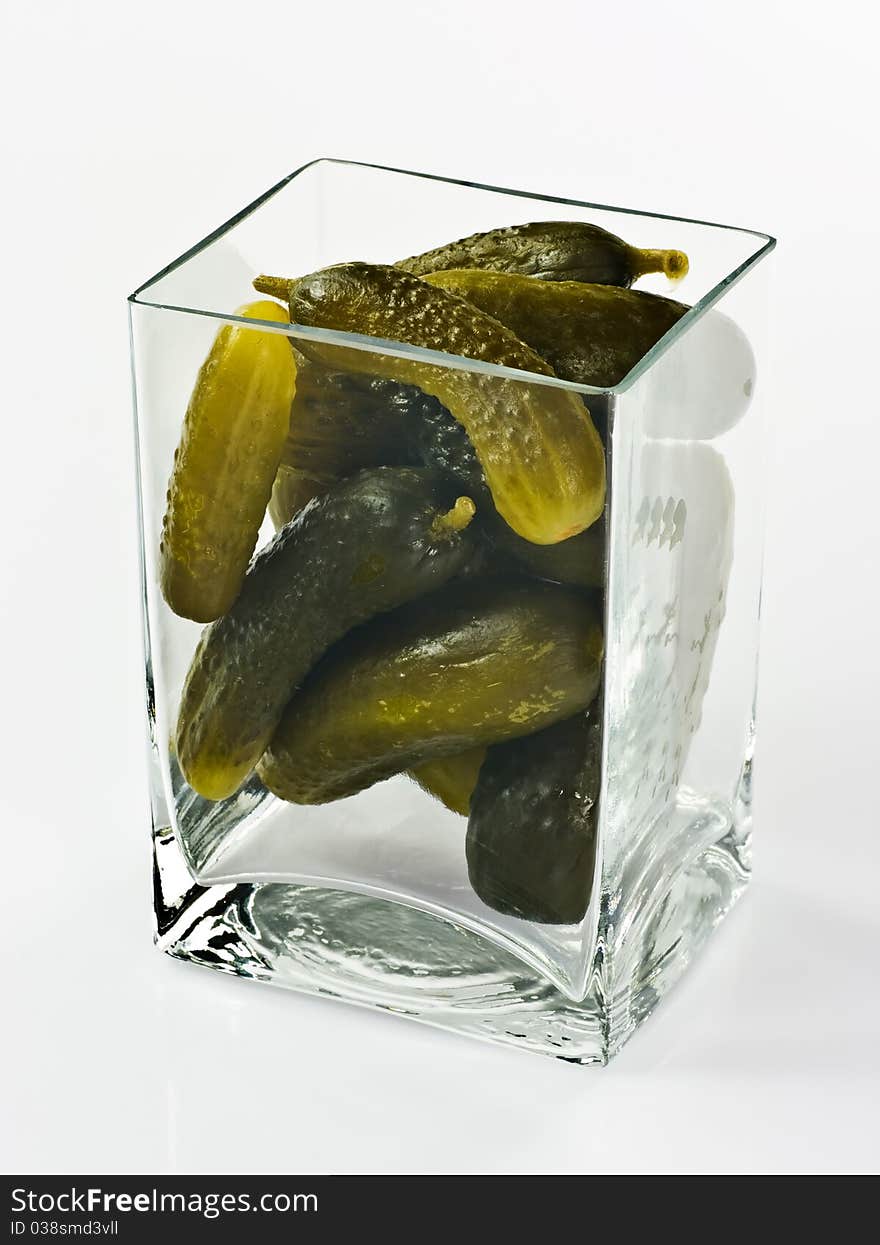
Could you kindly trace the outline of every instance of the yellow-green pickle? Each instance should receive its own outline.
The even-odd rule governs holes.
[[[187,410],[169,485],[160,548],[161,587],[166,600],[177,615],[203,622],[218,618],[232,605],[242,585],[273,486],[287,432],[296,383],[296,369],[287,336],[228,324],[220,330],[200,371]],[[283,307],[263,300],[240,308],[238,316],[286,324],[290,321]]]
[[[263,781],[278,797],[297,803],[322,803],[346,796],[429,759],[529,733],[570,715],[589,704],[598,691],[603,644],[599,613],[589,597],[572,588],[534,581],[477,579],[450,584],[433,598],[423,598],[358,630],[328,652],[291,701],[258,768]]]
[[[538,544],[552,544],[587,528],[602,513],[605,493],[604,448],[579,396],[558,387],[428,363],[411,355],[399,358],[310,339],[299,344],[308,356],[328,367],[385,377],[414,385],[439,400],[463,426],[468,435],[499,514],[521,536]],[[254,283],[263,293],[288,289],[291,321],[319,328],[342,330],[464,356],[518,370],[552,376],[552,367],[499,322],[462,299],[391,266],[351,263],[328,268],[293,282],[261,278]]]
[[[445,269],[474,268],[521,274],[545,281],[579,281],[628,287],[641,276],[661,271],[673,281],[684,277],[688,270],[687,256],[679,250],[649,250],[633,247],[601,227],[586,222],[550,221],[510,226],[476,234],[398,262],[398,267],[420,276]]]

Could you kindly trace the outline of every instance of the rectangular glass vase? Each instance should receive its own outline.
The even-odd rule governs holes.
[[[174,957],[261,981],[387,1010],[469,1035],[585,1064],[607,1062],[671,987],[748,884],[762,545],[763,419],[769,237],[748,230],[511,191],[342,161],[320,160],[301,168],[140,288],[129,300],[136,416],[157,945]],[[305,356],[332,345],[369,371],[371,356],[420,364],[426,375],[462,371],[498,396],[561,390],[585,403],[604,439],[606,475],[602,609],[605,643],[602,686],[590,712],[601,725],[601,775],[590,815],[593,839],[580,920],[565,924],[515,914],[516,907],[484,904],[471,885],[466,854],[467,821],[401,773],[334,803],[298,804],[279,801],[253,775],[228,799],[209,801],[191,790],[178,768],[173,741],[181,691],[203,628],[171,612],[160,590],[160,545],[168,484],[194,380],[221,326],[286,335]],[[384,264],[499,225],[551,220],[590,221],[642,248],[677,248],[689,255],[689,275],[674,288],[660,272],[640,279],[636,288],[686,301],[691,309],[612,387],[596,388],[356,334],[243,319],[236,310],[256,298],[251,283],[260,272],[294,277],[351,259]],[[267,517],[256,548],[275,535]]]

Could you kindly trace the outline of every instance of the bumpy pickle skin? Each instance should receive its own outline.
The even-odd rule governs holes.
[[[533,581],[480,579],[452,583],[431,598],[422,598],[351,633],[329,651],[290,702],[257,769],[265,785],[279,797],[295,803],[319,804],[354,794],[376,782],[429,760],[533,732],[584,709],[598,691],[603,643],[599,613],[588,597],[572,588]]]
[[[409,771],[409,775],[423,790],[437,799],[451,811],[463,816],[468,816],[471,798],[486,752],[485,747],[478,747],[459,754],[432,759],[415,766]]]
[[[296,384],[296,370],[288,337],[277,333],[227,324],[220,330],[199,373],[188,406],[170,480],[160,546],[160,585],[166,601],[176,614],[200,622],[210,622],[226,612],[238,595],[258,536],[285,441]],[[285,324],[290,322],[285,308],[262,300],[238,309],[237,316]]]
[[[445,269],[472,268],[523,274],[546,282],[575,281],[627,287],[641,276],[660,271],[673,280],[681,279],[688,271],[687,255],[677,250],[647,250],[630,246],[620,238],[593,224],[573,221],[550,221],[511,226],[478,233],[401,261],[396,266],[419,276]]]
[[[465,491],[480,503],[481,512],[495,511],[479,463],[464,429],[439,402],[412,385],[360,375],[328,372],[335,379],[333,400],[320,415],[321,443],[313,455],[305,446],[302,432],[288,437],[276,477],[268,510],[276,529],[284,525],[314,497],[327,492],[337,480],[368,466],[399,464],[425,466],[444,471],[460,480]],[[371,400],[381,405],[383,433],[371,442],[369,428],[359,440],[349,436],[352,426],[362,417],[371,420],[370,408],[363,405],[363,390],[369,389]],[[497,522],[518,545],[530,543],[517,536],[500,518]],[[298,395],[307,369],[313,365],[298,366]],[[302,412],[297,399],[292,410],[291,427]],[[528,546],[531,550],[550,550],[557,546]],[[340,447],[334,452],[333,441]]]
[[[464,430],[439,403],[436,409],[424,411],[404,424],[415,461],[445,472],[458,479],[477,504],[479,531],[491,563],[515,571],[517,567],[539,578],[592,589],[602,589],[605,580],[606,540],[604,515],[587,529],[563,541],[550,545],[539,545],[523,539],[496,513],[472,447]]]
[[[297,391],[291,411],[290,429],[282,454],[282,462],[300,469],[341,478],[367,467],[403,464],[399,435],[399,418],[392,401],[393,382],[374,381],[361,375],[335,372],[308,362],[299,351],[294,351],[298,367]]]
[[[218,800],[233,794],[247,777],[264,750],[290,696],[325,649],[352,627],[440,586],[466,566],[474,545],[469,526],[475,506],[439,473],[409,468],[381,468],[359,473],[313,501],[258,554],[230,611],[203,632],[182,691],[175,742],[179,765],[190,786],[207,799]]]
[[[443,404],[466,430],[498,512],[519,536],[538,544],[552,544],[588,527],[602,512],[605,494],[605,460],[601,440],[579,395],[555,386],[430,363],[416,357],[395,357],[309,339],[299,344],[308,357],[327,366],[384,377],[414,385]],[[291,320],[297,323],[391,340],[551,377],[553,368],[504,326],[464,300],[391,266],[351,263],[328,268],[293,282],[261,277],[253,284],[264,293],[289,289]]]
[[[589,905],[594,873],[601,758],[601,716],[596,707],[528,737],[490,747],[471,798],[466,847],[469,877],[476,894],[493,910],[523,919],[548,924],[576,924],[584,918]]]
[[[360,469],[417,462],[405,438],[405,428],[418,422],[423,408],[440,405],[417,389],[379,378],[328,370],[305,359],[298,351],[294,351],[297,367],[297,390],[291,411],[290,429],[283,451],[268,511],[277,529],[291,519],[310,499],[327,491],[337,479],[346,478]]]
[[[427,274],[423,280],[465,299],[502,323],[550,363],[558,377],[581,384],[607,388],[618,384],[644,355],[690,310],[682,302],[641,291],[573,281],[546,283],[526,276],[473,269],[457,269]]]

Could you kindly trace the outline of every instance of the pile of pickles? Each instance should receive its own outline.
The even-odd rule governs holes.
[[[644,273],[684,276],[688,259],[680,251],[638,249],[592,224],[554,221],[491,230],[390,265],[345,262],[299,278],[258,277],[253,285],[263,297],[238,311],[243,319],[345,332],[404,345],[391,355],[374,342],[360,349],[322,334],[294,339],[266,328],[227,325],[220,330],[195,382],[174,460],[160,545],[161,588],[172,611],[205,624],[184,685],[174,741],[179,767],[190,786],[209,801],[226,799],[254,774],[281,800],[311,805],[341,799],[403,772],[467,821],[466,852],[470,881],[480,899],[498,912],[542,923],[573,924],[583,919],[591,898],[600,771],[605,465],[603,398],[583,397],[539,378],[613,387],[687,310],[683,303],[629,288]],[[497,365],[493,371],[431,360],[429,350]],[[278,532],[253,556],[267,510]]]

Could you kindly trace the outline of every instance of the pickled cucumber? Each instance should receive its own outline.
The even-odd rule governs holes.
[[[538,544],[552,544],[588,527],[602,512],[605,490],[604,451],[599,437],[579,396],[557,386],[432,363],[409,354],[401,358],[315,340],[299,342],[307,356],[330,367],[385,377],[412,384],[439,400],[466,429],[498,512],[519,535]],[[298,323],[406,343],[419,348],[440,351],[552,377],[552,367],[504,326],[464,300],[391,266],[351,263],[328,268],[288,284],[291,319]],[[260,278],[253,284],[262,291],[276,292],[286,284],[277,278]]]
[[[527,920],[555,924],[573,924],[582,920],[589,906],[595,863],[597,802],[599,797],[601,754],[601,718],[595,708],[529,736],[489,748],[470,802],[466,849],[470,881],[478,896],[493,910]]]
[[[360,469],[384,465],[401,465],[415,461],[404,431],[440,404],[416,388],[361,374],[332,371],[312,363],[297,352],[297,391],[291,412],[290,428],[270,501],[270,515],[278,528],[291,519],[311,498],[327,491],[337,479],[345,478]]]
[[[671,279],[681,279],[688,271],[688,258],[679,250],[647,250],[631,247],[618,237],[595,225],[577,221],[550,221],[511,226],[476,234],[401,261],[397,266],[419,276],[445,269],[474,268],[523,274],[551,282],[571,280],[626,287],[642,275],[661,271]]]
[[[431,399],[433,406],[410,404],[408,409],[410,417],[402,421],[402,434],[415,462],[447,472],[457,478],[479,505],[481,516],[496,510],[479,461],[465,429],[442,404]],[[407,393],[420,395],[421,391],[411,386],[401,386],[400,405],[402,410]],[[499,520],[515,540],[521,540],[503,520]],[[535,548],[553,548],[541,545]]]
[[[617,384],[689,309],[684,303],[646,292],[576,281],[542,282],[526,276],[473,269],[460,269],[432,273],[423,278],[426,282],[464,298],[509,328],[548,362],[560,378],[582,384],[608,388]]]
[[[376,400],[384,403],[383,426],[394,433],[386,442],[384,435],[373,443],[360,441],[361,466],[404,464],[433,467],[455,476],[484,511],[495,510],[479,464],[465,430],[438,401],[412,385],[340,372],[334,374],[337,386],[333,404],[326,409],[320,423],[327,444],[315,458],[293,449],[293,438],[289,436],[275,482],[268,510],[277,528],[282,526],[313,498],[329,490],[337,480],[353,472],[345,460],[349,452],[342,449],[332,465],[329,445],[334,437],[344,440],[361,407],[363,388],[370,385]],[[310,470],[308,466],[291,465],[297,460],[301,463],[319,460],[333,467],[332,473]],[[525,543],[502,520],[497,521],[515,541]],[[293,404],[292,422],[296,418],[297,402]],[[538,549],[551,549],[555,546],[529,546]]]
[[[470,801],[486,752],[483,746],[458,754],[431,759],[413,767],[409,772],[411,777],[428,793],[434,796],[453,812],[468,816]]]
[[[295,365],[287,336],[229,324],[221,328],[199,373],[188,406],[170,480],[160,546],[160,582],[164,597],[174,613],[203,623],[217,618],[231,606],[241,587],[269,499],[287,433],[296,380]],[[275,303],[262,301],[239,308],[238,316],[288,324],[288,313]]]
[[[176,735],[177,756],[185,778],[198,793],[214,801],[232,794],[249,774],[267,744],[289,697],[323,651],[351,627],[440,586],[466,564],[474,542],[467,529],[475,507],[440,474],[411,468],[380,468],[359,473],[310,504],[257,556],[230,611],[203,632],[182,692]]]
[[[409,432],[408,441],[417,460],[424,465],[433,467],[455,476],[477,503],[479,531],[492,555],[491,561],[500,567],[525,570],[540,578],[594,589],[603,587],[605,572],[605,529],[604,516],[582,532],[551,545],[537,545],[519,536],[496,514],[478,462],[464,430],[441,405],[435,410],[423,410],[405,425]]]
[[[264,783],[279,797],[296,803],[315,804],[349,796],[382,779],[429,760],[539,730],[586,707],[598,690],[603,644],[598,612],[587,596],[571,588],[532,581],[479,579],[451,582],[442,592],[413,602],[358,629],[329,651],[292,699],[257,769]]]
[[[518,566],[539,578],[591,589],[602,589],[605,579],[605,552],[606,534],[604,517],[584,531],[555,545],[539,546],[521,539],[505,524],[490,513],[480,525],[492,549]]]
[[[393,404],[393,383],[373,380],[362,375],[334,372],[309,362],[297,350],[298,371],[297,392],[291,411],[290,428],[281,459],[289,465],[342,478],[366,466],[400,465],[399,418]]]

